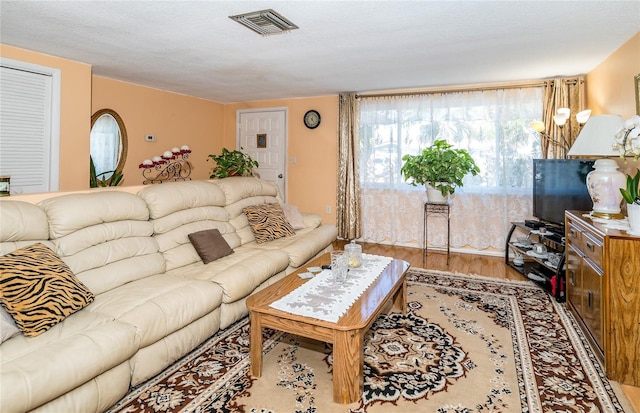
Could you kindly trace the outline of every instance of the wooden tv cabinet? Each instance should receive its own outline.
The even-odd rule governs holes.
[[[566,256],[566,303],[568,310],[572,313],[591,344],[609,379],[633,386],[640,386],[640,312],[640,237],[632,236],[621,230],[609,229],[585,216],[586,212],[566,211],[565,218]]]

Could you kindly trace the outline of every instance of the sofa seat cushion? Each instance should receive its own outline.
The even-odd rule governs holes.
[[[256,248],[270,250],[280,250],[286,252],[289,257],[289,265],[295,269],[303,265],[314,257],[337,239],[337,230],[335,226],[329,224],[325,224],[313,229],[309,228],[297,231],[295,236],[283,238],[260,244],[254,243],[244,244],[248,248]]]
[[[249,295],[261,284],[272,276],[279,273],[287,268],[289,261],[288,255],[282,251],[274,250],[265,251],[260,249],[239,247],[230,255],[205,265],[201,262],[196,263],[177,269],[168,272],[168,274],[191,279],[206,280],[220,286],[223,291],[223,303],[232,303]]]
[[[118,320],[136,326],[140,337],[140,346],[145,347],[182,328],[192,322],[215,310],[222,303],[222,292],[219,286],[209,282],[185,279],[163,274],[159,274],[125,284],[117,288],[96,296],[95,301],[86,308],[91,311],[108,315]]]
[[[1,347],[2,355],[0,359],[0,412],[26,411],[31,410],[72,390],[130,359],[138,351],[139,343],[136,328],[129,324],[117,321],[103,314],[93,313],[85,309],[73,314],[46,332],[34,338],[29,338],[19,335],[4,342]]]

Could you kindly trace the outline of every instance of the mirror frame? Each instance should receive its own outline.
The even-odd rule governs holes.
[[[90,135],[96,121],[103,115],[107,114],[112,116],[116,121],[118,125],[120,133],[120,138],[122,147],[122,151],[117,165],[113,172],[120,172],[122,173],[126,160],[128,148],[128,141],[126,129],[124,123],[122,119],[117,112],[111,109],[106,108],[96,111],[91,117],[91,122]],[[109,184],[112,178],[111,176],[103,182]]]

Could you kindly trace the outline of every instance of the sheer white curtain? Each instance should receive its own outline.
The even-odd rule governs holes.
[[[403,154],[417,154],[436,139],[445,139],[455,147],[467,149],[481,169],[480,176],[465,178],[465,187],[456,189],[451,210],[451,248],[470,248],[476,250],[502,250],[511,221],[520,221],[531,217],[532,203],[532,159],[540,157],[540,141],[528,124],[542,117],[542,87],[529,87],[492,90],[368,98],[363,96],[360,105],[360,173],[363,241],[387,244],[423,247],[423,207],[425,196],[425,187],[414,187],[405,183],[400,173]],[[435,246],[446,245],[446,220],[429,219],[429,244]]]

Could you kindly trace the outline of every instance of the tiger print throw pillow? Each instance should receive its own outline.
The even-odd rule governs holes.
[[[52,250],[40,242],[0,257],[0,303],[13,318],[17,326],[26,337],[34,337],[46,331],[73,313],[81,309],[94,300],[94,295],[77,278],[66,264]]]
[[[296,233],[286,218],[280,205],[276,203],[264,204],[247,207],[243,209],[256,240],[258,244],[288,236],[292,236]]]

